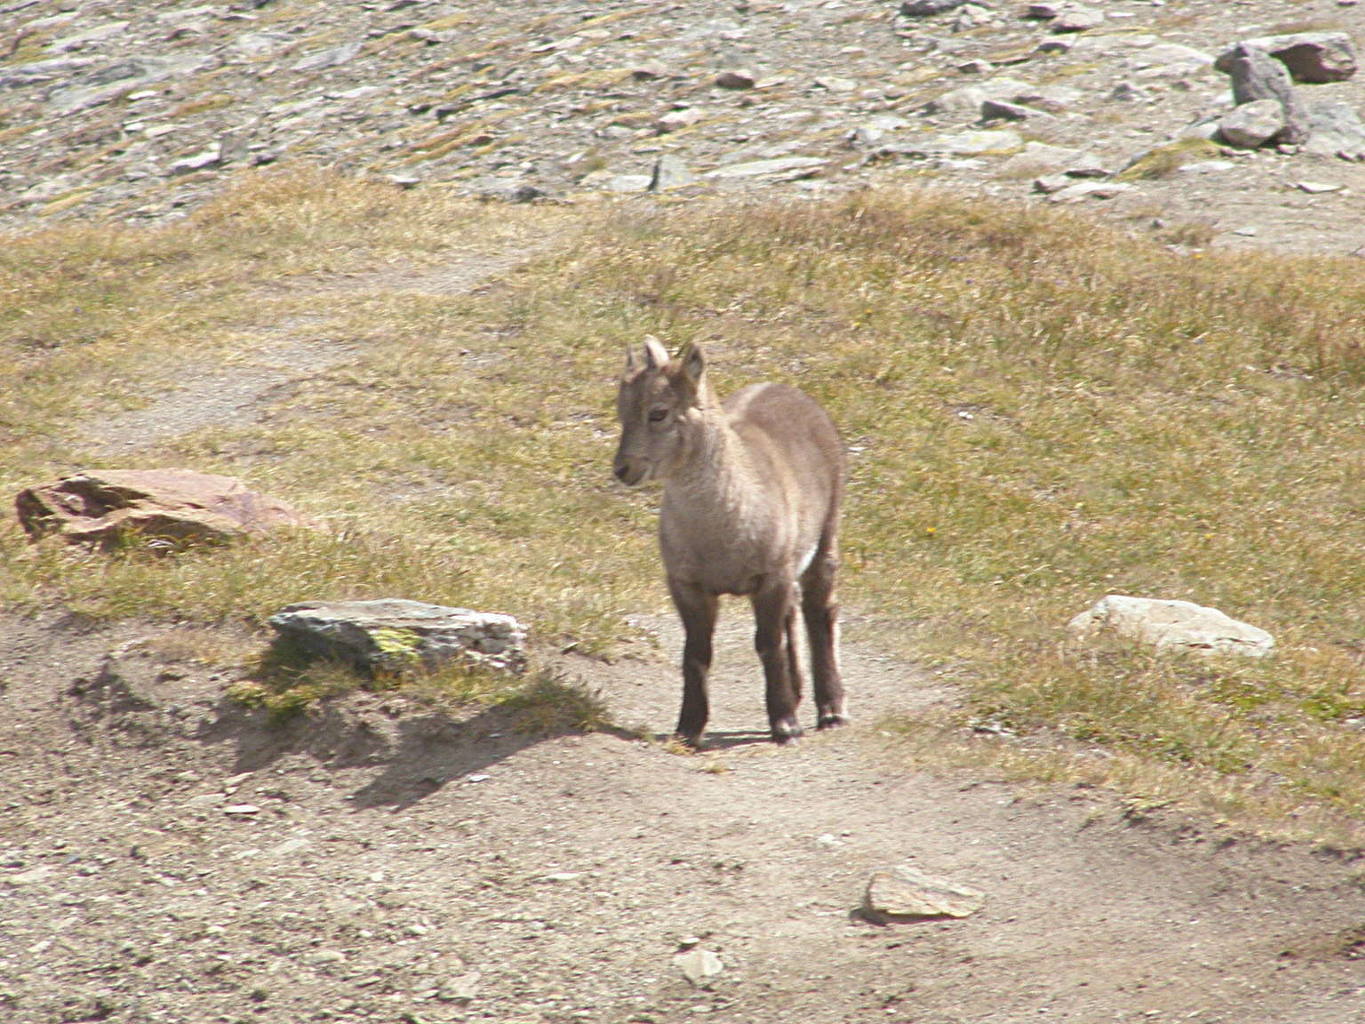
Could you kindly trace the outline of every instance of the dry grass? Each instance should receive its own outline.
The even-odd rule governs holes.
[[[265,423],[201,430],[154,451],[155,461],[237,474],[325,519],[332,530],[153,560],[127,551],[113,558],[26,544],[12,525],[0,529],[0,595],[8,604],[66,603],[90,614],[260,621],[284,603],[313,598],[400,596],[510,612],[532,621],[542,641],[604,651],[628,633],[624,613],[661,605],[649,495],[624,494],[609,484],[612,386],[623,346],[648,333],[710,345],[721,391],[757,376],[796,380],[831,406],[855,454],[846,543],[846,600],[896,627],[881,640],[957,679],[971,696],[962,718],[933,724],[939,738],[987,721],[1006,736],[954,747],[1032,776],[1096,781],[1142,797],[1179,799],[1273,833],[1355,834],[1365,813],[1362,531],[1365,287],[1354,267],[1328,260],[1177,255],[1077,218],[923,194],[875,194],[833,204],[696,206],[614,214],[531,207],[493,209],[312,174],[252,181],[184,225],[155,232],[60,230],[11,241],[0,260],[0,425],[9,453],[0,481],[9,491],[89,461],[88,443],[69,428],[89,401],[115,403],[139,382],[166,380],[172,355],[232,356],[257,344],[281,318],[306,318],[309,337],[349,339],[355,358],[277,397]],[[1267,662],[1183,661],[1068,645],[1062,626],[1107,592],[1199,600],[1273,631],[1281,649]],[[510,240],[575,232],[572,241],[496,289],[449,295],[402,289],[403,275],[374,268],[474,259],[462,248],[493,233]],[[344,288],[289,287],[363,272]]]

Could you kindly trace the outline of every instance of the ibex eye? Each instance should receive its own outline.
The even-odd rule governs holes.
[[[665,408],[656,408],[650,410],[648,418],[650,422],[660,422],[667,416],[668,410]]]

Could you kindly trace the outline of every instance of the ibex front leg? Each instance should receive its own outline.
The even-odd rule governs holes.
[[[767,709],[773,741],[789,745],[802,735],[796,713],[801,697],[801,679],[797,665],[794,635],[796,608],[795,585],[785,580],[763,587],[751,597],[756,622],[755,647],[762,663],[765,676]]]
[[[709,715],[707,680],[713,652],[713,635],[718,609],[718,598],[695,587],[670,580],[670,590],[684,627],[685,637],[682,665],[683,697],[676,735],[691,747],[699,746]]]

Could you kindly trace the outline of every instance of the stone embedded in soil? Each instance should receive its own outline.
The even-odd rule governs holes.
[[[674,956],[674,963],[692,985],[701,988],[707,987],[711,981],[724,972],[724,964],[720,957],[712,951],[699,948],[694,948]]]
[[[1110,594],[1089,609],[1073,618],[1068,626],[1069,631],[1084,641],[1106,633],[1154,645],[1158,651],[1222,654],[1230,653],[1261,657],[1273,652],[1275,642],[1271,634],[1255,626],[1233,619],[1219,610],[1198,605],[1188,601],[1152,599]]]
[[[930,876],[908,865],[896,865],[874,871],[868,881],[860,911],[866,919],[879,924],[907,922],[936,918],[966,918],[984,906],[984,894],[978,890],[940,877]]]
[[[69,540],[110,547],[130,539],[160,541],[172,546],[200,543],[220,543],[283,526],[308,526],[307,519],[283,502],[250,490],[239,479],[179,469],[109,470],[91,471],[23,490],[16,498],[16,513],[25,530],[35,539],[54,533]]]
[[[1353,107],[1345,103],[1318,103],[1309,110],[1310,133],[1302,152],[1323,156],[1335,157],[1354,162],[1365,161],[1365,123]]]
[[[1241,149],[1254,149],[1269,143],[1286,130],[1287,123],[1283,106],[1277,100],[1267,99],[1246,103],[1236,107],[1221,118],[1218,124],[1219,135],[1228,144]]]
[[[453,661],[514,673],[525,671],[526,628],[512,616],[399,599],[365,601],[308,602],[286,607],[268,620],[276,631],[315,655],[343,660],[367,670],[399,674],[417,670],[431,670]]]
[[[436,998],[444,1002],[465,1003],[471,1002],[478,994],[482,973],[477,971],[472,971],[448,981],[437,993]]]

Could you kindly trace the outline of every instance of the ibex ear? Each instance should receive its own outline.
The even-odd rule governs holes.
[[[644,339],[645,366],[648,370],[660,370],[668,361],[668,353],[662,344],[653,335],[647,335]]]
[[[695,393],[700,393],[706,360],[703,349],[698,345],[690,341],[685,343],[679,354],[678,360],[683,374]]]

